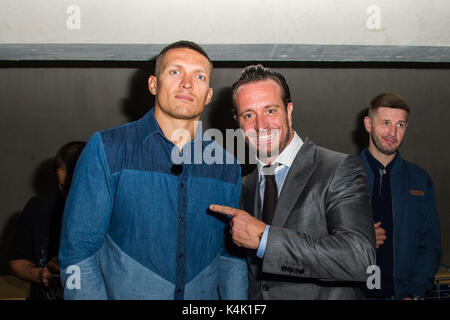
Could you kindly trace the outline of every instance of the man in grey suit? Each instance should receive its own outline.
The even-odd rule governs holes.
[[[367,278],[367,268],[375,263],[375,233],[366,185],[366,176],[361,162],[357,156],[351,156],[318,147],[307,139],[303,141],[292,128],[292,114],[293,108],[288,85],[282,75],[260,65],[254,65],[244,69],[232,88],[235,117],[246,136],[246,141],[257,150],[257,169],[243,179],[243,189],[241,209],[212,204],[210,210],[232,216],[230,223],[233,241],[238,245],[248,249],[247,261],[249,268],[249,299],[362,299],[360,287]]]

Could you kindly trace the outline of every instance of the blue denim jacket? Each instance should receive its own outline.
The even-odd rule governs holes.
[[[240,168],[236,161],[230,164],[183,163],[182,171],[174,174],[172,169],[171,153],[174,146],[163,134],[151,110],[142,119],[119,127],[96,133],[91,137],[78,162],[71,189],[64,212],[59,256],[65,299],[247,299],[247,267],[244,259],[231,253],[235,247],[228,239],[226,230],[228,218],[207,210],[210,204],[215,203],[234,207],[238,207],[241,189]],[[195,139],[183,147],[183,154],[188,153],[193,163],[194,154],[191,150],[223,152],[223,162],[229,163],[230,155],[198,129]],[[76,273],[73,266],[81,272]]]
[[[430,177],[424,169],[402,159],[399,152],[391,170],[391,185],[394,233],[394,281],[395,299],[401,299],[413,295],[424,297],[427,290],[433,287],[433,279],[438,269],[442,252],[440,241],[440,229],[436,206],[434,187]],[[365,166],[368,180],[367,185],[370,197],[372,193],[374,175],[367,160],[364,149],[359,155]]]

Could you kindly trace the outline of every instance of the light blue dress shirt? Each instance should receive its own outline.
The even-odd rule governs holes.
[[[298,152],[303,144],[302,140],[294,130],[294,136],[290,143],[286,147],[272,163],[275,167],[275,180],[277,185],[278,197],[279,197],[289,170]],[[263,207],[263,203],[265,186],[265,177],[263,171],[268,169],[263,169],[266,165],[257,158],[257,167],[259,174],[259,190],[260,194],[261,208]],[[257,255],[259,258],[263,258],[265,252],[270,225],[267,225],[263,233],[259,246],[257,250]]]

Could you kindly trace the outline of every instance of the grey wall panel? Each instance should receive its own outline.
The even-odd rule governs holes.
[[[446,64],[450,63],[450,46],[442,46],[356,45],[321,45],[299,44],[202,44],[212,60],[217,61],[268,61],[285,62],[289,61],[318,62],[409,62]],[[42,61],[46,62],[75,61],[114,62],[126,61],[143,62],[154,58],[165,45],[161,44],[45,44],[41,43],[25,44],[0,44],[0,62],[23,64],[29,61]]]

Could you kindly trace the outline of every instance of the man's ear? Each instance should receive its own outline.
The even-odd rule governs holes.
[[[209,104],[210,100],[211,101],[213,93],[213,88],[209,88],[208,91],[205,103],[205,105]]]
[[[288,118],[288,122],[291,129],[292,127],[292,119],[293,103],[291,102],[289,102],[286,107],[287,116]]]
[[[157,91],[157,78],[153,75],[151,75],[148,80],[148,87],[150,92],[154,95],[156,95]]]
[[[364,125],[367,132],[370,133],[371,131],[371,120],[369,116],[365,116],[364,119]]]

